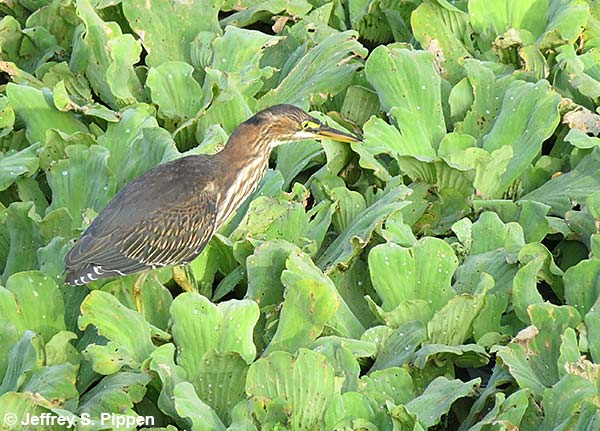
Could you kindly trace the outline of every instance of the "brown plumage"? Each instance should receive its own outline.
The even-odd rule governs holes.
[[[350,142],[359,141],[356,137],[327,127],[299,108],[289,105],[277,105],[258,113],[242,124],[232,133],[225,148],[215,155],[200,155],[184,157],[158,166],[130,182],[114,197],[90,225],[65,258],[66,283],[80,285],[102,278],[133,273],[154,268],[188,263],[200,254],[216,230],[223,225],[254,189],[267,168],[270,152],[276,146],[284,143],[313,138],[327,138]]]

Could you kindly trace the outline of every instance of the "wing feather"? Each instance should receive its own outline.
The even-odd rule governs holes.
[[[125,275],[145,269],[189,262],[199,255],[214,233],[217,213],[217,198],[210,184],[214,177],[201,173],[197,174],[193,185],[189,184],[190,170],[190,158],[184,158],[158,167],[130,183],[120,191],[93,222],[65,258],[66,281],[75,284],[82,284],[97,279],[117,275]],[[210,167],[208,162],[202,166]]]

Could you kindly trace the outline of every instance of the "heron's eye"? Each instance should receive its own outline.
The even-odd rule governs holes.
[[[315,129],[319,127],[319,124],[309,120],[306,120],[302,122],[302,128],[305,129]]]

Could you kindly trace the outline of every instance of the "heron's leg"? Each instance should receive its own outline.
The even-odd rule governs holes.
[[[137,312],[143,313],[143,303],[141,295],[141,290],[150,271],[147,270],[140,273],[133,284],[133,287],[132,291],[136,306]]]
[[[188,264],[183,266],[177,266],[173,267],[173,278],[178,285],[186,292],[193,292],[197,291],[197,287],[195,278],[193,272]]]

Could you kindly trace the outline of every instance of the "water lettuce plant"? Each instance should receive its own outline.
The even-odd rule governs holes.
[[[105,422],[103,416],[153,419],[137,423],[145,430],[336,430],[403,431],[600,430],[600,82],[600,4],[595,0],[198,0],[2,0],[0,8],[0,322],[0,429],[29,429],[19,421],[32,415],[71,419],[80,430],[132,429],[131,422]],[[333,126],[364,134],[362,144],[306,141],[278,148],[258,189],[188,268],[155,270],[145,281],[137,303],[132,293],[135,276],[103,280],[79,288],[63,284],[63,258],[78,236],[118,190],[148,169],[177,157],[218,152],[237,125],[261,109],[280,103],[297,104]],[[65,430],[67,425],[55,422],[42,429]]]

